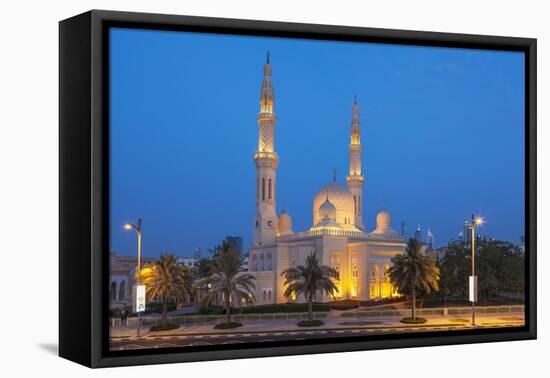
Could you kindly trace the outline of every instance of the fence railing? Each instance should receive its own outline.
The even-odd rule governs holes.
[[[290,313],[232,314],[232,320],[237,321],[262,321],[285,320],[304,320],[308,318],[308,312]],[[364,318],[389,317],[395,316],[404,317],[411,316],[411,312],[410,308],[398,309],[364,310],[346,312],[342,312],[340,317],[353,319]],[[168,316],[168,322],[182,325],[189,324],[205,324],[222,322],[226,320],[226,315],[221,314],[219,315],[188,315]],[[416,310],[416,316],[448,316],[469,315],[471,312],[471,307],[447,307],[443,308],[421,308]],[[524,305],[502,305],[500,306],[476,306],[476,313],[481,314],[491,314],[524,313]],[[137,317],[123,319],[117,318],[111,318],[110,321],[111,326],[137,326]],[[153,325],[161,323],[161,317],[144,316],[142,319],[142,324],[147,325]],[[329,312],[313,312],[314,319],[322,319],[329,317]]]
[[[341,314],[341,317],[346,318],[381,317],[402,316],[402,317],[411,316],[411,308],[405,308],[403,309],[369,310],[365,311],[345,312]],[[472,312],[471,307],[451,307],[420,309],[416,309],[416,316],[447,316],[468,315]],[[524,305],[502,305],[500,306],[476,306],[476,313],[481,314],[518,313],[524,313]]]

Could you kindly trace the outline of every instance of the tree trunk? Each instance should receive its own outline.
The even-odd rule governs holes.
[[[227,295],[226,298],[226,318],[227,323],[230,323],[231,321],[231,306],[230,295]]]
[[[312,307],[313,302],[313,298],[310,296],[308,299],[308,320],[311,321],[313,320],[313,305]]]
[[[412,309],[412,313],[411,313],[413,321],[417,320],[416,319],[416,297],[415,286],[413,283],[411,286],[411,295]]]
[[[162,305],[162,321],[163,325],[166,325],[167,323],[167,315],[168,309],[167,304],[165,301]]]

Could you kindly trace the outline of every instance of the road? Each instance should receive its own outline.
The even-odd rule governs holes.
[[[471,329],[469,325],[445,325],[444,324],[429,326],[370,327],[363,327],[340,329],[293,330],[289,331],[265,332],[240,332],[216,334],[201,334],[152,336],[137,338],[128,338],[112,339],[110,343],[111,350],[129,350],[153,348],[160,348],[194,346],[221,345],[225,344],[258,343],[281,341],[328,338],[338,338],[343,337],[401,333],[445,331]],[[517,326],[524,324],[519,322],[487,326],[482,326],[477,328],[497,328]]]

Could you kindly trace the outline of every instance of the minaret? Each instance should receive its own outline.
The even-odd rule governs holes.
[[[353,112],[350,136],[351,140],[349,147],[350,161],[350,169],[347,181],[348,189],[354,198],[355,210],[355,226],[364,231],[364,225],[362,220],[363,204],[363,195],[364,177],[362,173],[361,162],[362,150],[360,132],[360,128],[358,110],[357,99],[355,98],[353,108]]]
[[[270,245],[275,243],[277,230],[276,199],[276,172],[278,164],[278,156],[274,148],[274,131],[276,122],[276,118],[274,112],[274,94],[271,77],[272,69],[269,59],[269,52],[266,53],[266,63],[263,68],[264,76],[260,93],[260,111],[258,115],[259,137],[258,148],[254,155],[257,175],[256,180],[256,214],[254,220],[253,245]]]

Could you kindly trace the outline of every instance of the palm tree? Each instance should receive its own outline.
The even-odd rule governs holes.
[[[438,291],[439,287],[440,272],[433,257],[427,256],[421,253],[421,244],[419,240],[415,238],[411,238],[407,244],[406,250],[404,254],[395,256],[391,260],[393,264],[389,271],[391,281],[393,285],[397,287],[399,292],[405,294],[410,294],[412,306],[412,320],[416,321],[416,289],[428,295],[433,291]]]
[[[254,293],[255,287],[253,281],[255,277],[247,272],[242,268],[243,262],[243,257],[237,252],[233,250],[230,243],[224,241],[217,249],[210,263],[210,275],[194,283],[196,287],[202,287],[209,284],[209,290],[205,298],[205,303],[208,304],[213,300],[219,300],[224,303],[227,317],[227,323],[231,323],[231,306],[232,302],[239,305],[243,302],[249,304],[255,301]]]
[[[145,264],[141,271],[141,282],[146,288],[146,295],[149,301],[157,301],[162,304],[162,322],[165,326],[167,322],[168,303],[181,303],[185,301],[189,302],[191,289],[190,281],[192,273],[190,269],[182,263],[178,262],[176,256],[166,253],[160,255],[159,259],[153,262]],[[136,272],[136,280],[138,274]]]
[[[313,302],[316,292],[320,291],[333,296],[339,291],[333,280],[339,279],[339,273],[334,269],[328,266],[320,265],[315,252],[306,257],[306,264],[284,270],[281,274],[285,279],[284,284],[286,288],[283,294],[286,298],[293,298],[303,293],[308,302],[308,320],[313,321]]]

